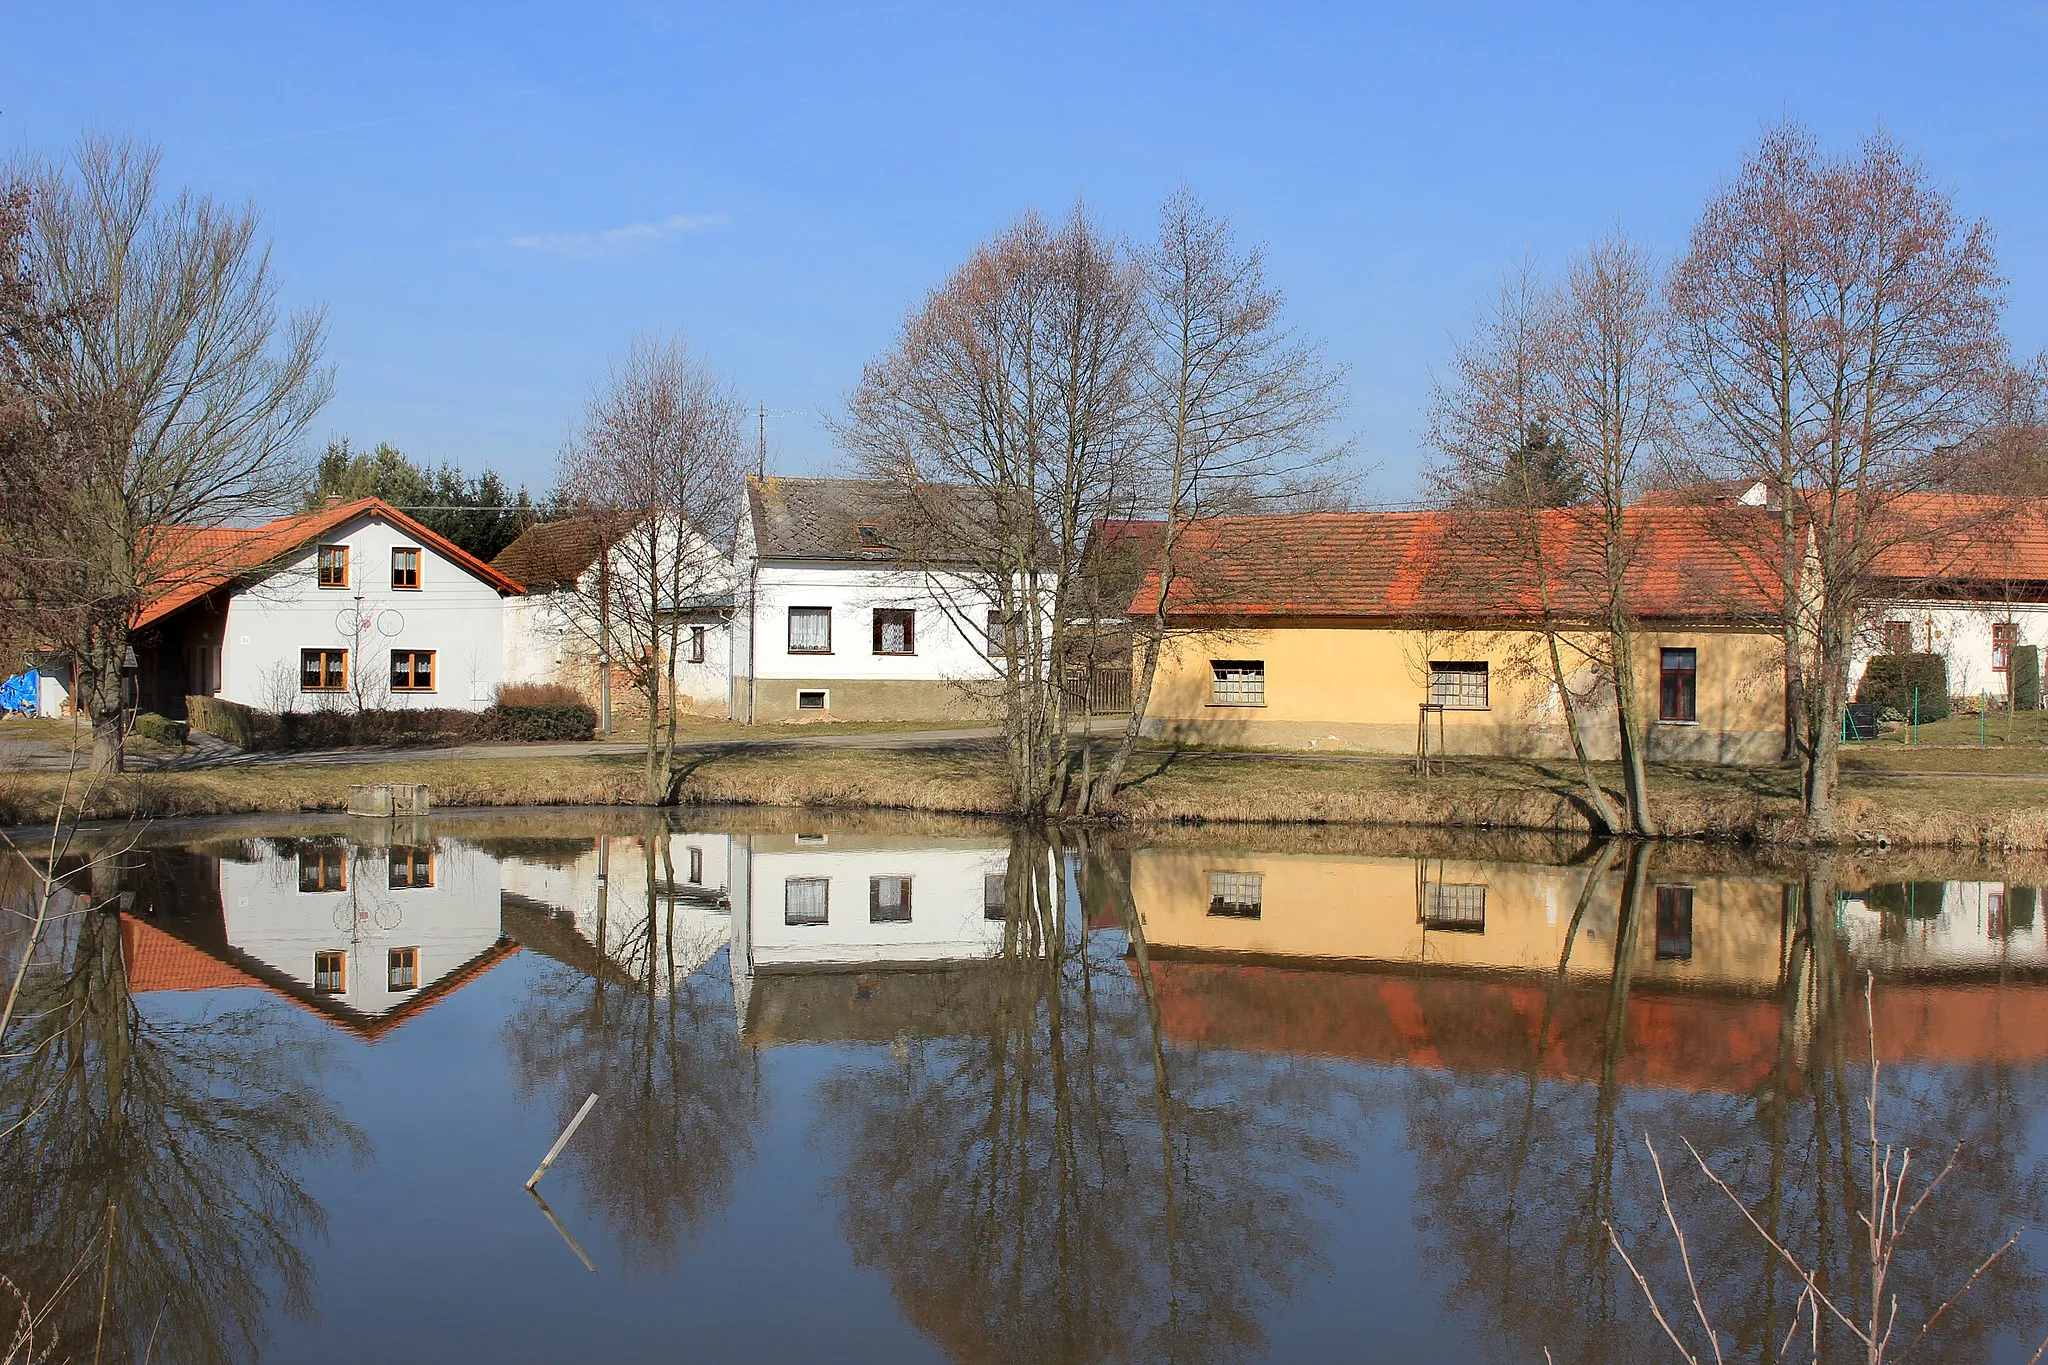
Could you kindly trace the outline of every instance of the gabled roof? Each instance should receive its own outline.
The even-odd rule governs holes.
[[[628,528],[623,524],[607,527],[598,517],[582,515],[541,522],[529,527],[491,561],[492,567],[537,591],[573,586],[596,562],[603,547],[618,540]]]
[[[1984,585],[2048,583],[2048,500],[1980,495],[1974,494],[1912,494],[1889,500],[1884,510],[1885,523],[1875,535],[1883,543],[1873,566],[1876,573],[1903,587],[1935,583]]]
[[[756,554],[762,559],[863,562],[965,563],[955,548],[961,538],[946,531],[948,526],[967,525],[986,515],[986,503],[964,487],[934,484],[913,485],[875,480],[750,477],[747,500]]]
[[[325,506],[312,512],[290,515],[259,526],[192,529],[162,528],[149,551],[168,561],[157,580],[172,584],[147,603],[136,625],[143,626],[162,619],[223,588],[240,582],[257,580],[274,571],[276,563],[360,517],[385,521],[503,594],[523,593],[522,583],[475,557],[379,498],[368,498]]]
[[[1168,610],[1181,616],[1355,618],[1388,620],[1509,621],[1541,619],[1547,589],[1551,615],[1564,620],[1590,619],[1601,607],[1605,571],[1602,530],[1595,509],[1571,508],[1536,513],[1362,512],[1219,518],[1190,523],[1181,534]],[[1775,613],[1781,589],[1770,547],[1771,522],[1759,508],[1630,508],[1625,512],[1626,590],[1633,612],[1646,618],[1721,622],[1763,619]],[[1131,602],[1133,615],[1153,612],[1160,592],[1156,560]],[[1535,571],[1538,547],[1546,573]]]

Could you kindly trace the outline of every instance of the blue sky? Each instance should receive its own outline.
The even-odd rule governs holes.
[[[978,241],[1030,206],[1056,214],[1083,197],[1114,231],[1146,233],[1162,197],[1183,181],[1266,247],[1295,322],[1350,370],[1348,433],[1374,468],[1360,494],[1376,501],[1413,496],[1428,375],[1504,268],[1527,250],[1552,265],[1616,222],[1668,253],[1679,246],[1698,204],[1769,120],[1791,113],[1837,144],[1882,125],[1923,156],[1966,211],[1992,220],[2011,287],[2007,332],[2025,355],[2048,345],[2048,9],[1981,6],[1427,6],[561,5],[120,5],[0,4],[0,148],[57,154],[88,126],[160,141],[171,181],[262,208],[287,301],[326,306],[338,389],[315,434],[389,441],[424,459],[491,465],[543,489],[588,388],[638,332],[681,331],[770,413],[771,463],[783,473],[828,469],[838,456],[816,415],[832,411],[917,300]]]

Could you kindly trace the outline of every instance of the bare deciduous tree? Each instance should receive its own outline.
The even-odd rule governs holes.
[[[1593,771],[1579,711],[1585,700],[1574,679],[1591,661],[1580,642],[1558,600],[1560,547],[1551,543],[1554,521],[1546,509],[1575,499],[1587,483],[1573,452],[1549,434],[1560,303],[1527,259],[1502,284],[1495,300],[1453,355],[1453,378],[1432,384],[1428,439],[1445,459],[1430,475],[1439,497],[1454,510],[1440,558],[1448,572],[1532,589],[1542,638],[1541,668],[1556,694],[1593,818],[1603,832],[1620,832],[1623,823]],[[1557,472],[1533,456],[1538,446],[1557,451]]]
[[[685,615],[702,602],[731,590],[730,561],[709,535],[723,536],[736,517],[744,482],[741,435],[742,407],[727,385],[677,338],[639,340],[589,400],[581,430],[561,458],[560,486],[574,491],[577,511],[596,520],[609,547],[602,601],[580,616],[603,623],[599,651],[603,662],[625,660],[647,705],[645,767],[646,800],[664,804],[673,797],[677,724],[676,668]]]
[[[1326,365],[1320,349],[1283,325],[1283,296],[1266,282],[1262,248],[1238,246],[1227,220],[1212,215],[1184,188],[1161,209],[1158,239],[1142,253],[1146,355],[1135,509],[1162,522],[1152,565],[1159,588],[1150,618],[1133,623],[1138,658],[1130,714],[1120,740],[1083,806],[1115,796],[1141,731],[1157,673],[1176,579],[1191,568],[1182,552],[1187,527],[1205,516],[1266,510],[1314,495],[1341,452],[1320,444],[1321,434],[1340,406],[1342,371]]]
[[[117,769],[121,762],[122,671],[135,625],[150,600],[217,572],[228,549],[197,533],[287,507],[298,490],[294,446],[331,389],[321,355],[321,317],[317,311],[280,319],[267,248],[257,238],[257,214],[185,192],[163,193],[155,148],[88,136],[68,167],[33,162],[10,173],[28,196],[23,250],[9,267],[19,284],[0,302],[7,382],[30,408],[39,440],[35,458],[0,461],[3,609],[27,632],[70,656],[76,700],[93,718],[96,763]]]
[[[1143,321],[1139,284],[1117,250],[1078,208],[1057,230],[1030,214],[976,252],[910,316],[890,352],[867,367],[838,434],[870,477],[892,481],[908,490],[917,524],[892,529],[905,564],[922,565],[933,577],[970,582],[993,603],[1004,627],[990,654],[1000,656],[1002,716],[1013,803],[1022,814],[1045,815],[1059,806],[1069,767],[1069,694],[1064,675],[1082,601],[1084,551],[1089,528],[1127,500],[1140,389]]]

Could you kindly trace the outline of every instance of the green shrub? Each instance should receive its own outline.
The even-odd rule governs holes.
[[[131,725],[131,732],[134,736],[169,746],[181,746],[185,743],[186,723],[172,721],[156,713],[147,711],[136,714]]]
[[[266,712],[216,697],[188,696],[185,700],[189,730],[210,735],[245,749],[262,748],[275,730],[277,718]]]
[[[1918,720],[1922,723],[1938,721],[1949,716],[1950,707],[1945,658],[1941,655],[1917,653],[1875,656],[1869,661],[1859,683],[1855,701],[1893,708],[1910,720],[1914,714],[1915,692],[1918,688]]]
[[[414,746],[465,742],[481,737],[481,728],[477,714],[466,711],[434,708],[404,708],[400,709],[330,710],[288,714],[278,718],[277,748],[294,750],[387,746]]]
[[[2042,702],[2040,654],[2038,645],[2014,646],[2010,651],[2008,676],[2015,710],[2040,710]]]
[[[515,741],[589,740],[595,735],[596,712],[585,703],[522,705],[494,705],[483,712],[483,729],[490,738]]]

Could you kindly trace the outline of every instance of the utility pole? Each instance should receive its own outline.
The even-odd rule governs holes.
[[[765,400],[759,405],[757,421],[757,476],[765,478],[766,468],[765,419]]]

